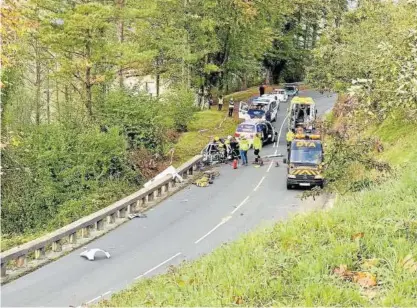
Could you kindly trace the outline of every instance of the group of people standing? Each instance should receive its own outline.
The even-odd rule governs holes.
[[[233,116],[234,106],[235,103],[233,98],[234,97],[230,98],[228,106],[228,116],[231,117]],[[223,107],[224,103],[224,98],[221,94],[219,97],[218,104],[218,110],[221,111]]]
[[[228,106],[228,116],[231,117],[233,116],[234,109],[234,105],[235,103],[233,98],[230,98]],[[224,97],[221,95],[220,94],[218,101],[218,109],[220,112],[223,108],[224,102]],[[213,99],[210,95],[210,97],[208,100],[208,108],[211,109],[212,105],[213,107],[214,101]]]
[[[218,145],[219,150],[224,152],[225,157],[229,156],[228,155],[227,150],[227,145],[229,145],[231,150],[230,156],[234,159],[239,159],[239,155],[241,160],[242,165],[248,166],[248,152],[251,146],[249,142],[245,136],[242,136],[238,142],[235,137],[230,136],[225,140],[223,140],[218,137],[215,137],[213,142]],[[260,150],[261,152],[263,142],[262,141],[261,134],[257,133],[254,138],[253,142],[253,146],[255,158],[255,163],[257,163],[261,157],[260,156]]]

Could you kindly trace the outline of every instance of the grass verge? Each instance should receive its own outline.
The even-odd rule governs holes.
[[[139,282],[129,289],[114,295],[109,301],[103,301],[99,305],[103,307],[138,306],[341,306],[417,306],[417,150],[417,134],[403,134],[417,129],[417,124],[399,124],[398,120],[387,120],[384,124],[373,130],[387,146],[382,156],[400,169],[396,177],[363,191],[342,196],[330,211],[299,215],[272,228],[257,231],[242,238],[233,244],[224,246],[195,262],[187,263],[180,267],[171,269],[169,273]],[[340,273],[342,267],[357,273],[366,273],[368,280],[345,279]],[[339,274],[334,273],[335,268],[339,270]]]

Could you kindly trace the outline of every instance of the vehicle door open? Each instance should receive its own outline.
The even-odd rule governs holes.
[[[248,111],[249,107],[247,102],[245,102],[241,101],[239,104],[239,119],[247,120],[248,118]]]

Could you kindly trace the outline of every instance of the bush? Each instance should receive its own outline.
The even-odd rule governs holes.
[[[104,129],[111,127],[118,127],[129,140],[129,147],[132,149],[144,147],[156,153],[162,153],[163,151],[165,126],[163,120],[164,111],[161,107],[161,102],[145,94],[135,94],[131,92],[119,90],[119,91],[111,92],[100,107],[100,121]]]
[[[184,132],[188,131],[188,125],[192,120],[195,113],[198,110],[194,104],[195,97],[193,92],[187,89],[177,89],[177,90],[170,92],[165,96],[162,99],[166,106],[166,114],[171,118],[173,127],[175,129],[179,132]]]
[[[114,186],[124,187],[121,189],[114,189],[120,197],[129,183],[135,183],[135,176],[126,159],[127,155],[127,143],[117,128],[111,128],[107,132],[103,132],[96,126],[75,129],[56,124],[35,126],[29,130],[21,133],[20,137],[14,137],[15,142],[2,151],[3,166],[4,170],[2,188],[2,233],[20,234],[29,231],[43,230],[50,222],[55,219],[54,226],[60,226],[66,223],[71,222],[81,217],[76,213],[88,214],[100,208],[109,204],[109,199],[102,200],[93,207],[85,208],[92,196],[112,181]],[[65,219],[59,220],[60,212],[68,209],[67,202],[72,202],[74,214],[64,215]]]

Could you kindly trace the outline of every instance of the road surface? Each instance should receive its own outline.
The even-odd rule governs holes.
[[[130,285],[139,279],[162,273],[171,265],[177,265],[183,261],[195,259],[227,242],[235,240],[243,234],[262,225],[287,218],[289,214],[304,210],[305,206],[297,197],[300,191],[286,189],[285,166],[276,167],[271,160],[259,169],[252,166],[242,166],[235,171],[228,164],[220,168],[220,175],[213,184],[206,188],[191,186],[172,196],[147,213],[147,218],[133,219],[88,245],[89,248],[100,248],[110,252],[111,258],[90,262],[79,256],[81,248],[62,258],[3,286],[1,290],[1,303],[2,307],[19,306],[78,306],[82,304],[92,304]],[[278,132],[282,130],[279,144],[264,146],[261,155],[280,153],[285,154],[286,115],[287,103],[281,103],[278,119],[274,124]],[[337,96],[328,97],[312,91],[301,91],[300,96],[311,96],[317,101],[317,108],[320,114],[327,112],[334,104]],[[249,152],[249,160],[253,159],[253,152]],[[281,158],[274,159],[283,162]]]

